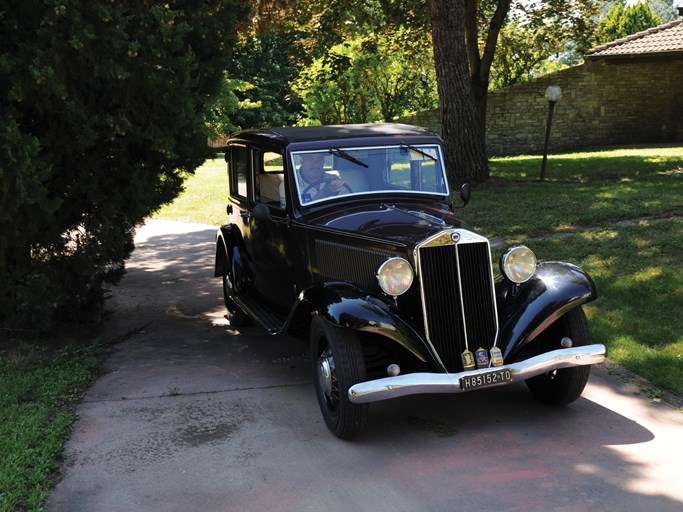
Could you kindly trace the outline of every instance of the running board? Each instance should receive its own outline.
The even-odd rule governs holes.
[[[255,322],[263,327],[269,334],[273,335],[278,334],[283,331],[285,324],[285,319],[281,317],[262,304],[259,300],[246,295],[232,296],[233,301]]]

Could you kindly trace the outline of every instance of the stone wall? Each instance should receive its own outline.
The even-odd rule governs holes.
[[[562,100],[555,106],[549,150],[558,151],[590,146],[683,142],[683,59],[651,61],[622,60],[609,63],[603,60],[589,61],[581,65],[542,77],[532,82],[516,85],[488,94],[487,147],[490,155],[506,155],[542,152],[549,105],[543,96],[548,85],[559,85],[563,90]],[[398,120],[406,123],[419,125],[440,132],[439,111],[428,111]]]

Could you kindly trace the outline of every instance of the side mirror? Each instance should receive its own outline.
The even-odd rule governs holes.
[[[461,188],[460,191],[460,196],[463,202],[463,207],[466,206],[469,201],[471,197],[471,188],[469,183],[464,183]]]
[[[456,206],[452,203],[449,203],[449,207],[452,212],[456,209],[464,208],[468,203],[470,199],[471,195],[471,188],[469,183],[464,183],[461,187],[460,192],[460,196],[463,203],[461,206]]]

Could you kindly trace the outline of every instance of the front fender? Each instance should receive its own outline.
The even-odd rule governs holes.
[[[499,322],[499,330],[498,345],[503,352],[504,359],[513,356],[528,343],[532,341],[552,323],[571,309],[596,299],[597,293],[592,279],[578,266],[563,262],[546,262],[539,265],[534,276],[528,281],[519,285],[513,285],[507,281],[496,282],[496,291]]]
[[[443,368],[436,356],[432,352],[430,346],[419,332],[407,321],[400,317],[397,310],[379,298],[371,295],[355,285],[345,282],[330,282],[313,285],[301,292],[299,300],[308,304],[311,310],[324,317],[333,324],[363,332],[375,333],[389,339],[403,347],[421,362],[429,361],[438,368]]]

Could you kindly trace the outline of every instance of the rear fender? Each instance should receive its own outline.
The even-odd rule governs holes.
[[[407,321],[400,317],[397,310],[379,298],[371,296],[367,292],[356,286],[345,282],[330,282],[326,283],[315,284],[302,291],[299,297],[298,307],[312,314],[322,316],[331,323],[338,326],[353,329],[357,331],[377,334],[389,339],[406,349],[417,359],[422,362],[431,361],[437,368],[443,368],[436,356],[431,351],[430,346],[416,329]]]
[[[215,254],[214,277],[220,277],[228,275],[230,271],[230,262],[232,258],[232,246],[233,248],[231,230],[232,226],[228,225],[224,225],[217,230],[216,237]]]
[[[514,285],[508,281],[499,281],[496,286],[499,327],[498,345],[501,349],[505,358],[514,357],[520,350],[542,333],[545,329],[569,310],[596,299],[597,293],[592,279],[578,266],[563,262],[546,262],[539,265],[534,276],[528,281],[519,285]]]
[[[233,287],[236,292],[245,291],[250,274],[248,262],[245,257],[246,253],[241,233],[238,227],[233,224],[220,226],[216,234],[216,249],[215,258],[214,277],[229,276],[233,284]]]

